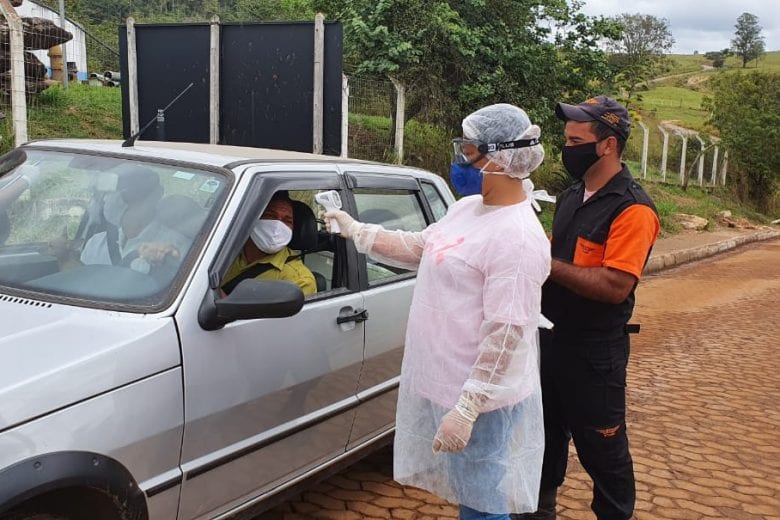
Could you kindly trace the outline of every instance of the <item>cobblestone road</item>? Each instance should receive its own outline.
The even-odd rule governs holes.
[[[671,270],[644,280],[638,292],[634,322],[642,323],[642,333],[633,337],[629,377],[629,430],[638,488],[636,519],[733,520],[780,519],[780,315],[780,240],[755,245],[705,261]],[[387,449],[354,466],[299,497],[256,519],[263,520],[399,518],[420,520],[457,517],[456,508],[419,490],[400,487],[392,481],[391,453]],[[594,519],[589,509],[591,485],[572,450],[568,476],[559,498],[559,519]]]

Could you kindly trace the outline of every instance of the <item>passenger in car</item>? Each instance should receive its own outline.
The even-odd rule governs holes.
[[[252,228],[249,239],[226,273],[221,289],[228,294],[244,279],[273,280],[289,281],[297,285],[305,295],[316,294],[317,288],[314,276],[299,257],[288,247],[293,235],[294,221],[293,205],[286,192],[277,192]]]
[[[544,445],[541,393],[538,366],[537,328],[541,320],[541,287],[550,270],[550,245],[522,183],[543,161],[544,151],[539,141],[540,130],[521,109],[509,104],[487,106],[463,119],[463,139],[454,140],[453,181],[464,197],[454,204],[443,219],[420,232],[388,231],[377,225],[357,222],[344,211],[325,212],[326,223],[335,218],[344,237],[354,240],[357,250],[383,263],[419,270],[410,310],[398,398],[394,458],[394,478],[401,483],[422,488],[460,505],[460,519],[509,520],[509,514],[536,510]]]
[[[99,264],[124,266],[143,273],[152,274],[168,281],[175,273],[182,258],[189,248],[191,240],[179,232],[156,220],[157,206],[163,194],[158,174],[149,168],[136,165],[122,165],[117,172],[118,178],[116,191],[106,194],[103,199],[102,213],[106,230],[96,233],[86,241],[81,251],[80,262],[86,265]]]

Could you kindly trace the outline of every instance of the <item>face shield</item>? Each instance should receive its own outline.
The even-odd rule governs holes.
[[[471,165],[478,161],[489,153],[505,150],[524,148],[539,145],[540,141],[538,138],[526,139],[496,143],[483,143],[477,140],[462,138],[456,138],[452,140],[453,148],[453,157],[452,162],[459,165]]]

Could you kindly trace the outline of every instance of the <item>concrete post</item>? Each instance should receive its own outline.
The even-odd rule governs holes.
[[[647,164],[648,160],[649,138],[649,127],[641,121],[637,121],[643,131],[643,140],[641,162],[641,175],[644,180],[647,176]]]
[[[324,115],[323,111],[324,101],[324,14],[318,13],[315,18],[314,39],[314,69],[313,102],[313,122],[312,127],[313,147],[312,152],[316,154],[323,154],[323,141]]]
[[[687,141],[688,137],[684,134],[680,133],[678,134],[682,140],[682,147],[680,167],[679,171],[680,183],[685,184],[686,165]]]
[[[395,150],[396,160],[398,164],[402,164],[404,151],[403,147],[404,141],[405,113],[405,91],[404,87],[400,82],[393,78],[391,79],[396,91],[396,116],[395,139]]]
[[[137,55],[137,51],[135,27],[135,21],[133,17],[128,17],[127,22],[128,81],[127,84],[129,91],[128,95],[130,122],[130,136],[134,135],[140,130],[139,115],[138,82]]]
[[[69,86],[69,72],[67,56],[67,42],[62,42],[62,48],[63,70],[64,70],[62,82],[63,87],[66,91]],[[59,0],[59,5],[60,27],[67,32],[64,0]]]
[[[695,134],[696,139],[700,142],[701,151],[699,156],[698,167],[698,182],[699,186],[703,186],[704,165],[705,155],[704,150],[705,152],[705,144],[703,140],[699,134]]]
[[[721,182],[724,187],[726,184],[726,179],[728,167],[728,150],[725,150],[724,153],[723,157],[723,161],[721,177]]]
[[[342,74],[342,99],[341,122],[341,152],[340,156],[343,158],[348,158],[349,119],[349,80],[346,75]]]
[[[718,162],[719,148],[717,144],[714,144],[713,156],[712,163],[711,176],[710,183],[715,187],[717,180],[717,166]]]
[[[0,0],[0,12],[7,22],[9,29],[9,46],[11,101],[12,121],[15,139],[14,145],[18,146],[28,141],[28,131],[24,53],[24,38],[22,21],[8,0]]]
[[[210,140],[210,144],[217,144],[219,140],[220,116],[220,36],[221,29],[219,17],[215,16],[211,19],[210,26],[210,81],[209,86]]]
[[[662,158],[661,163],[661,173],[662,181],[666,183],[666,179],[667,163],[668,155],[669,133],[664,128],[659,126],[659,130],[660,130],[663,136]]]

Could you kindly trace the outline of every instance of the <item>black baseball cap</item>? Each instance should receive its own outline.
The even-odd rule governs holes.
[[[600,95],[591,98],[577,105],[572,105],[564,103],[557,103],[555,110],[556,116],[563,121],[576,121],[581,122],[598,121],[606,125],[623,138],[628,139],[630,132],[631,120],[625,107],[615,100],[606,96]]]

